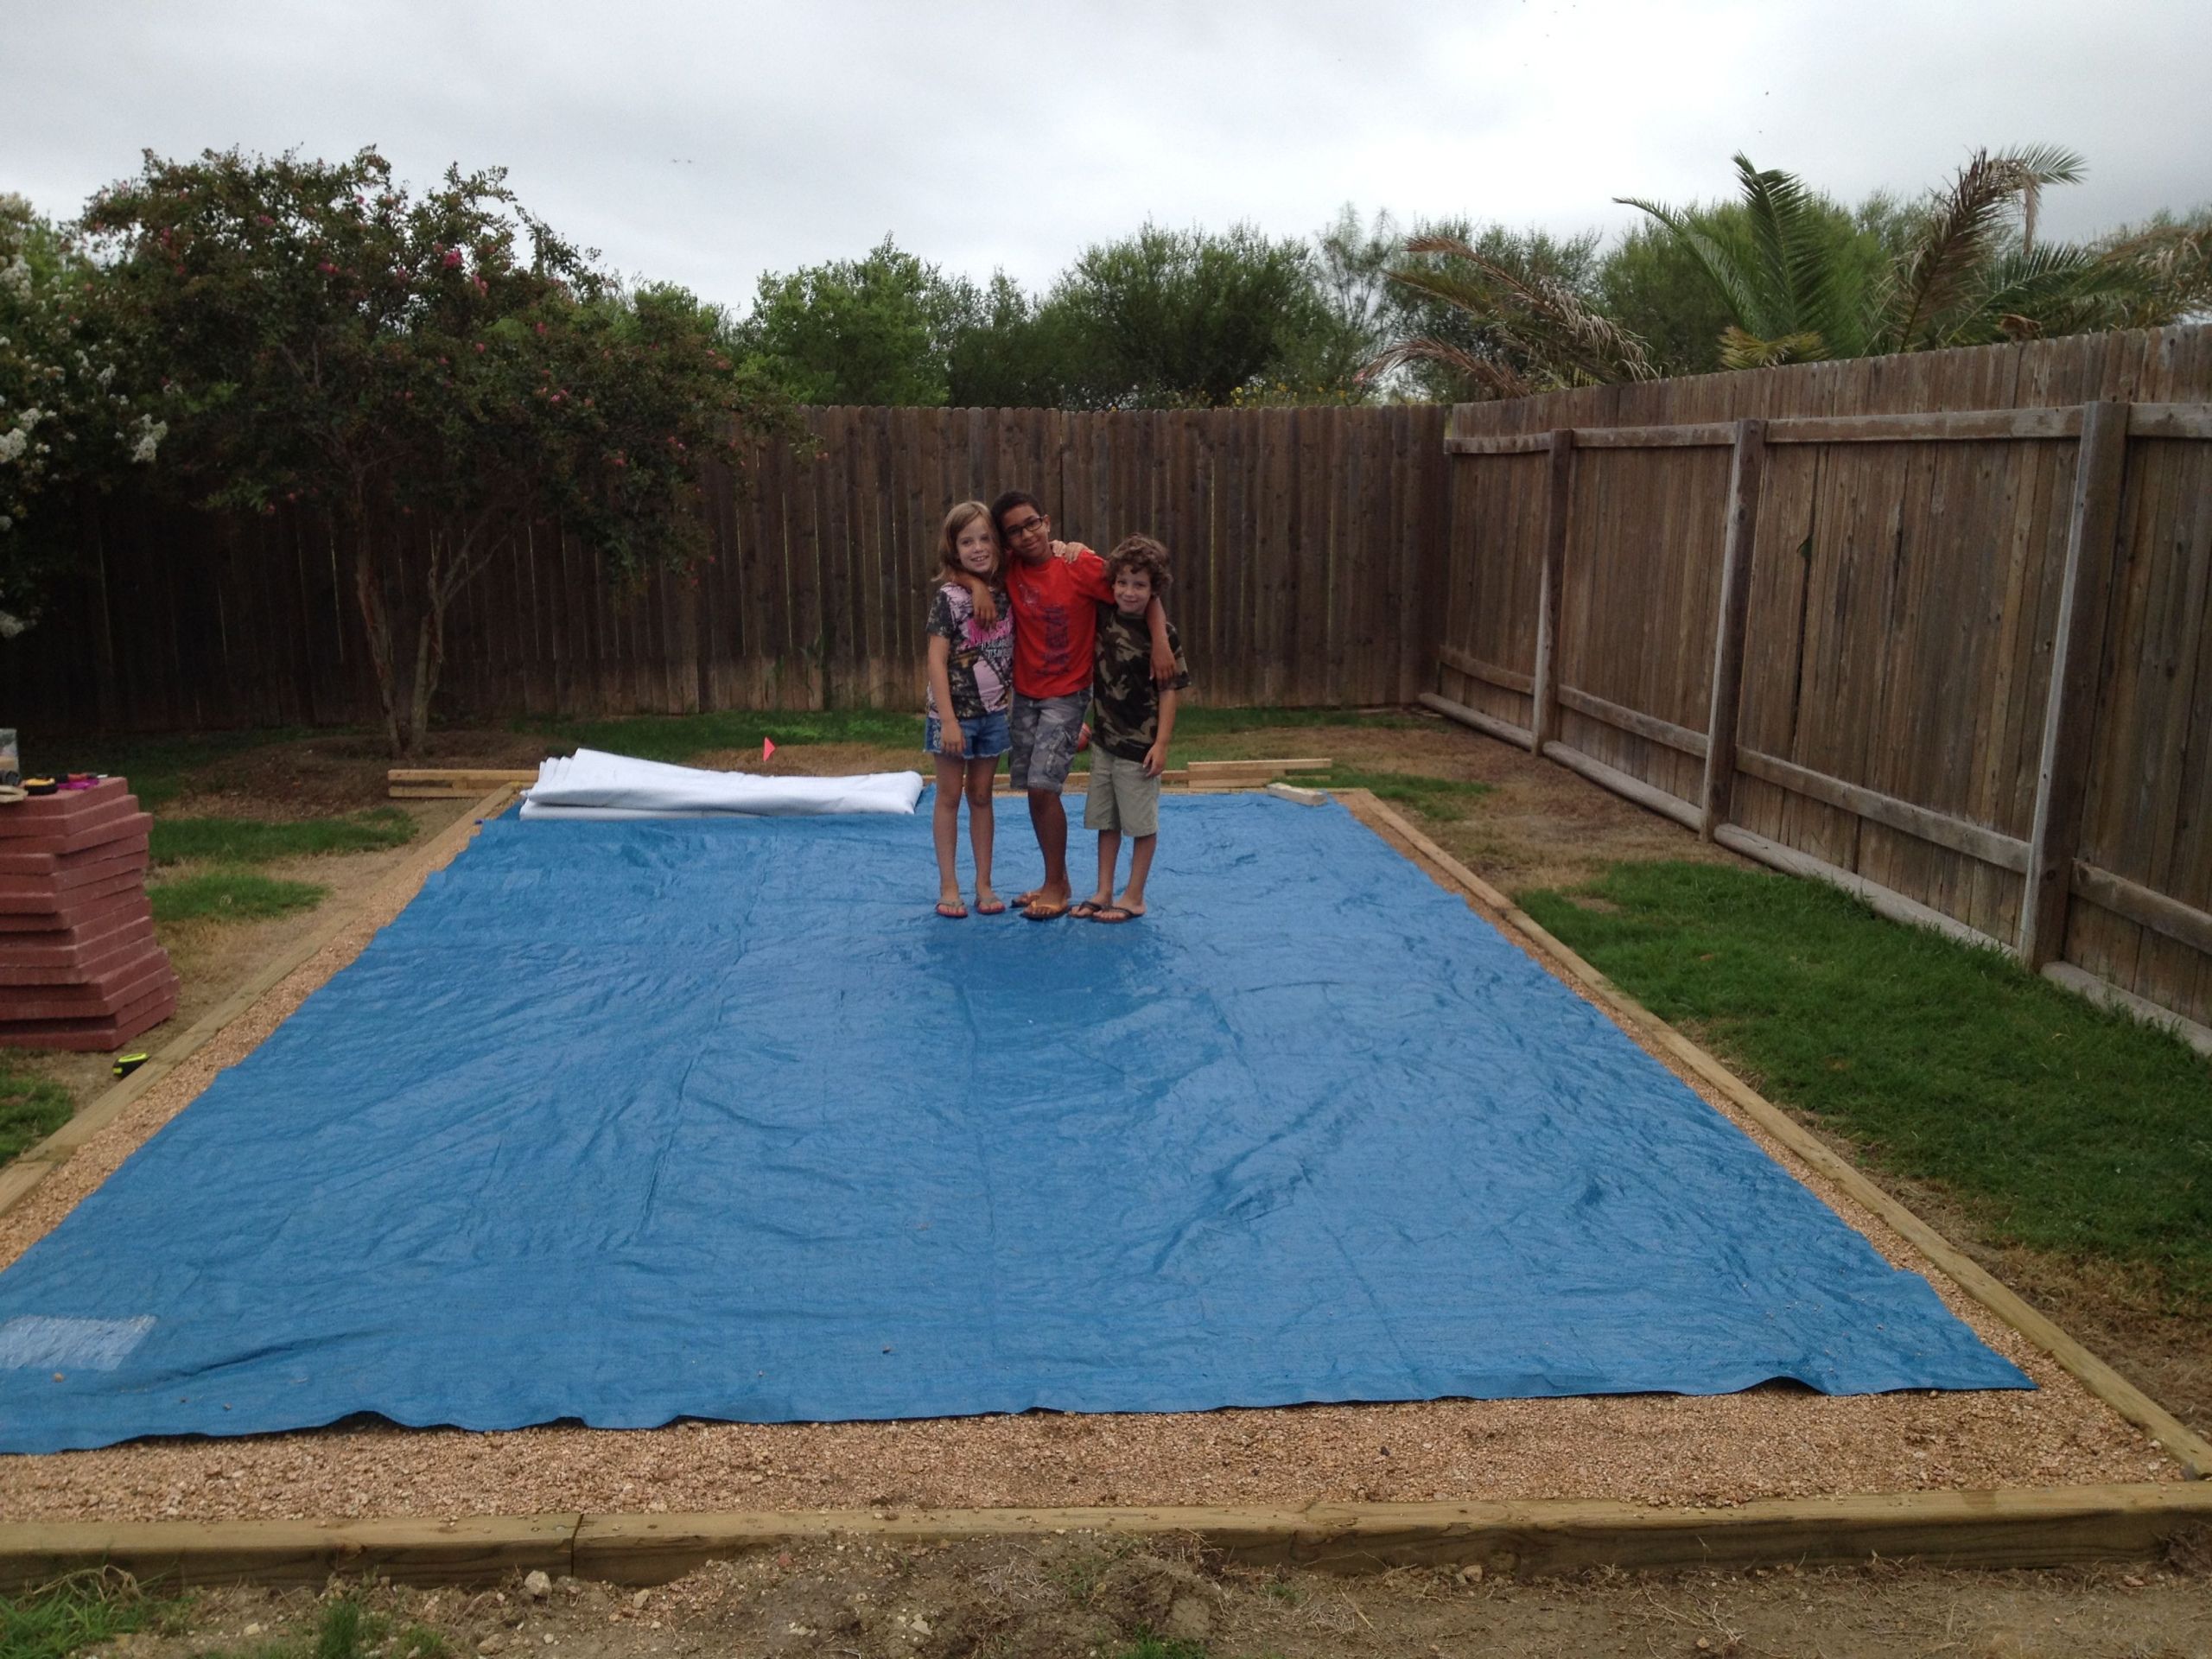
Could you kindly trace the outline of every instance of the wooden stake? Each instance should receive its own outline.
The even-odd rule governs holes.
[[[1718,827],[1727,821],[1733,783],[1743,671],[1745,633],[1764,454],[1765,423],[1749,417],[1738,422],[1732,460],[1711,690],[1700,828],[1701,837],[1710,842]]]
[[[2085,405],[2075,472],[2064,569],[2054,642],[2028,867],[2021,904],[2018,954],[2032,972],[2063,954],[2075,852],[2078,841],[2125,469],[2129,405],[2108,401]]]
[[[1549,435],[1550,464],[1541,576],[1537,639],[1532,692],[1531,748],[1538,753],[1558,735],[1558,636],[1574,462],[1575,431],[1570,428],[1554,429]]]

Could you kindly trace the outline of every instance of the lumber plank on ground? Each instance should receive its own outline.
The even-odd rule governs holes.
[[[0,1588],[18,1589],[46,1583],[69,1572],[105,1566],[121,1566],[142,1581],[190,1586],[240,1582],[321,1584],[335,1573],[354,1577],[373,1571],[414,1584],[480,1583],[535,1568],[566,1573],[580,1513],[534,1516],[267,1521],[0,1523]]]
[[[0,1589],[19,1589],[99,1563],[184,1584],[320,1582],[330,1573],[376,1572],[410,1584],[484,1583],[531,1568],[627,1586],[666,1583],[706,1562],[836,1537],[906,1543],[1027,1539],[1083,1530],[1134,1538],[1194,1540],[1224,1556],[1253,1565],[1293,1565],[1351,1574],[1414,1565],[1472,1565],[1535,1576],[1599,1567],[1658,1568],[1783,1561],[1821,1565],[1910,1557],[1950,1566],[2038,1566],[2152,1558],[2175,1533],[2212,1521],[2212,1486],[2195,1482],[2094,1485],[2019,1491],[1939,1491],[1757,1500],[1726,1508],[1662,1507],[1607,1499],[1325,1503],[1305,1506],[1191,1506],[834,1510],[297,1521],[0,1523]]]
[[[427,785],[431,784],[475,784],[479,793],[504,784],[530,785],[537,781],[537,768],[391,768],[386,774],[389,784]]]

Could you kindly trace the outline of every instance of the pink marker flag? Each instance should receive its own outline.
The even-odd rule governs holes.
[[[762,753],[762,760],[764,766],[772,756],[776,749],[772,740],[764,737]]]

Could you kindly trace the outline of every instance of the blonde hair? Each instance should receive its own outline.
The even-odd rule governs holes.
[[[969,499],[957,504],[948,512],[941,529],[938,547],[939,563],[934,580],[964,583],[974,575],[960,563],[957,550],[957,537],[979,518],[990,525],[994,556],[991,569],[982,580],[994,588],[1004,581],[1006,564],[1005,549],[988,507],[979,500]],[[976,594],[976,619],[987,627],[995,622],[995,609],[987,594]]]

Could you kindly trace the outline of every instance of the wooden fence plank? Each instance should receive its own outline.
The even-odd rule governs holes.
[[[1556,735],[1559,720],[1557,697],[1560,617],[1574,473],[1574,437],[1571,429],[1556,429],[1550,434],[1539,594],[1531,728],[1535,747],[1541,753]]]
[[[2124,405],[2101,401],[2088,407],[2082,429],[2057,632],[2054,651],[2018,950],[2024,965],[2036,971],[2061,953],[2085,786],[2088,756],[2126,456],[2126,413]]]
[[[1710,690],[1705,775],[1702,781],[1700,834],[1709,842],[1717,825],[1727,821],[1735,772],[1744,662],[1744,632],[1749,605],[1753,555],[1758,534],[1758,514],[1764,470],[1765,422],[1748,417],[1736,423]]]

